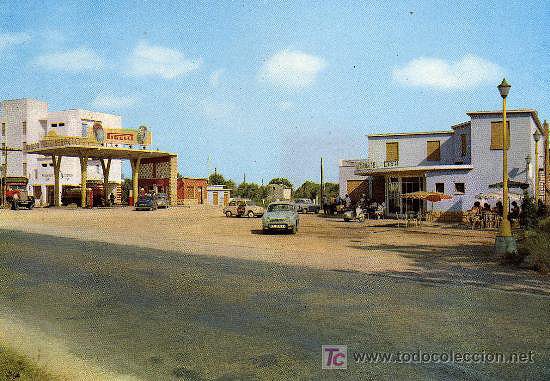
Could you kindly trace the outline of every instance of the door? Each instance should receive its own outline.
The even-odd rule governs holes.
[[[218,205],[219,197],[219,196],[218,192],[214,192],[213,195],[213,203],[216,207]]]
[[[48,206],[52,206],[55,204],[54,199],[54,186],[47,186],[46,202]]]

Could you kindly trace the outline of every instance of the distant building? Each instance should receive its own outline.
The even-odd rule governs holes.
[[[207,188],[208,180],[204,178],[178,178],[178,203],[185,204],[204,204],[207,199]]]
[[[290,200],[292,196],[292,188],[286,187],[285,185],[281,184],[269,184],[267,185],[268,189],[268,199],[273,200]]]
[[[229,203],[231,190],[224,185],[207,185],[207,199],[209,205],[218,206],[225,206]]]
[[[36,143],[50,133],[54,133],[60,136],[72,136],[79,137],[86,136],[94,123],[99,122],[110,129],[122,129],[122,122],[120,116],[85,110],[77,109],[61,111],[49,111],[47,102],[31,99],[19,99],[0,101],[0,140],[3,148],[13,148],[22,150],[18,152],[7,152],[6,185],[12,188],[25,189],[36,198],[38,203],[44,205],[54,205],[54,175],[52,158],[47,156],[27,154],[25,145]],[[61,188],[80,186],[81,174],[79,158],[75,157],[63,157],[61,164],[60,182]],[[109,192],[114,192],[119,200],[121,179],[121,160],[112,160],[109,177]],[[89,160],[87,174],[90,185],[102,183],[102,170],[99,160]],[[4,155],[1,155],[2,175],[5,167]]]
[[[349,194],[357,200],[361,193],[366,193],[369,198],[379,202],[385,202],[386,214],[390,215],[427,208],[425,201],[401,199],[402,194],[423,190],[440,192],[452,195],[452,199],[433,204],[434,209],[441,211],[464,211],[471,208],[479,195],[499,191],[488,187],[502,182],[502,111],[480,111],[467,113],[471,120],[452,126],[450,130],[425,132],[374,134],[368,135],[368,158],[364,160],[341,160],[340,165],[340,195]],[[545,141],[546,134],[535,109],[520,109],[507,111],[511,145],[508,154],[510,180],[525,187],[533,196],[535,185],[541,188],[540,197],[544,199],[544,164],[545,151],[548,147]],[[535,157],[535,131],[541,135],[538,145],[538,157]],[[535,161],[538,161],[539,175],[539,184],[535,184]]]

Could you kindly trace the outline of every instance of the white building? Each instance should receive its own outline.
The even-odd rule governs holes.
[[[6,184],[14,188],[26,188],[28,192],[36,197],[38,203],[51,206],[54,202],[54,179],[52,158],[39,155],[26,154],[25,150],[26,144],[36,143],[52,130],[59,136],[87,136],[89,127],[95,122],[101,122],[103,126],[113,129],[122,129],[121,116],[78,109],[49,112],[47,103],[32,99],[21,99],[17,100],[5,100],[0,103],[0,121],[1,125],[0,138],[3,147],[21,149],[21,152],[7,152],[7,159]],[[61,163],[61,173],[60,182],[61,188],[65,187],[80,186],[81,179],[79,158],[63,157]],[[112,188],[108,191],[119,194],[121,181],[121,160],[113,160],[110,169],[109,182]],[[88,165],[88,181],[91,185],[95,183],[102,183],[102,169],[99,161],[89,160]],[[1,163],[5,165],[3,156]]]
[[[377,202],[385,202],[386,214],[390,215],[427,208],[424,201],[401,199],[401,194],[424,190],[450,194],[453,198],[434,204],[434,210],[453,212],[458,212],[470,209],[475,201],[480,201],[480,195],[499,191],[488,186],[502,183],[502,111],[478,111],[467,113],[471,120],[452,126],[450,130],[425,132],[376,134],[368,135],[368,158],[364,160],[341,160],[340,165],[340,190],[341,196],[347,193],[357,200],[363,192]],[[507,111],[511,145],[508,151],[509,180],[526,188],[533,196],[535,187],[535,167],[539,168],[539,197],[544,200],[544,164],[545,151],[548,147],[544,137],[546,133],[534,109],[519,109]],[[514,189],[520,194],[523,189]]]

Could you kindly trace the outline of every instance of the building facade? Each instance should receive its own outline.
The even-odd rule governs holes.
[[[216,206],[225,206],[229,203],[231,195],[230,196],[231,190],[224,185],[207,185],[207,201],[209,205]]]
[[[3,148],[16,149],[21,151],[8,151],[2,158],[2,174],[6,179],[6,185],[15,188],[26,188],[30,195],[34,195],[38,203],[44,205],[54,205],[54,175],[52,158],[40,155],[27,154],[26,145],[36,143],[48,134],[55,134],[61,136],[87,136],[94,123],[98,122],[111,129],[122,129],[122,122],[120,116],[79,109],[60,111],[48,111],[48,103],[32,99],[20,99],[16,100],[5,100],[0,103],[0,140]],[[81,182],[81,172],[79,158],[64,157],[61,162],[61,168],[60,183],[61,187],[79,187]],[[111,164],[108,193],[114,192],[119,198],[121,179],[121,160],[113,160]],[[102,169],[99,160],[89,160],[87,172],[90,185],[103,183]]]
[[[447,131],[378,134],[368,135],[368,156],[367,160],[341,161],[340,170],[341,194],[349,193],[358,199],[359,195],[352,193],[361,181],[361,193],[367,194],[370,199],[385,203],[386,214],[393,215],[407,211],[415,211],[426,208],[425,202],[417,200],[408,200],[401,198],[401,194],[419,191],[435,191],[451,195],[452,199],[433,204],[434,210],[460,212],[470,209],[475,201],[482,199],[480,195],[498,192],[493,186],[502,182],[502,111],[479,111],[467,113],[471,120],[453,126]],[[529,109],[507,111],[509,135],[508,163],[510,180],[523,188],[511,191],[521,193],[525,187],[531,195],[535,195],[535,168],[538,167],[539,187],[544,181],[545,152],[547,136],[535,110]],[[535,132],[542,137],[536,143]],[[539,198],[546,197],[542,191]]]
[[[178,178],[177,183],[177,193],[178,203],[187,204],[204,204],[207,199],[207,190],[208,180],[204,178]]]
[[[280,200],[290,200],[292,196],[292,188],[288,187],[283,184],[268,184],[268,199],[273,201]]]

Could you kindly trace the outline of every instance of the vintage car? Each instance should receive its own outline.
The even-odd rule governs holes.
[[[238,200],[233,200],[223,209],[223,213],[228,217],[237,216],[237,217],[246,216],[251,218],[254,217],[260,217],[264,214],[265,210],[264,208],[255,204],[252,200],[244,199],[240,199]]]
[[[139,197],[135,205],[135,210],[148,210],[150,211],[155,210],[158,208],[157,199],[155,196],[148,194],[147,195]]]
[[[319,213],[320,207],[320,205],[314,204],[311,199],[304,198],[300,198],[302,199],[298,199],[294,200],[295,205],[296,205],[298,213]]]
[[[159,193],[155,195],[157,202],[157,203],[158,208],[168,208],[169,206],[169,202],[168,195],[165,193]]]
[[[6,190],[6,200],[11,206],[11,210],[17,210],[22,207],[30,210],[34,207],[35,203],[35,199],[32,195],[28,195],[28,193],[26,190],[16,189]]]
[[[296,207],[294,203],[281,201],[282,202],[274,202],[268,205],[267,209],[262,218],[262,226],[264,232],[277,230],[284,231],[290,231],[294,234],[298,231],[299,223],[299,215]]]

